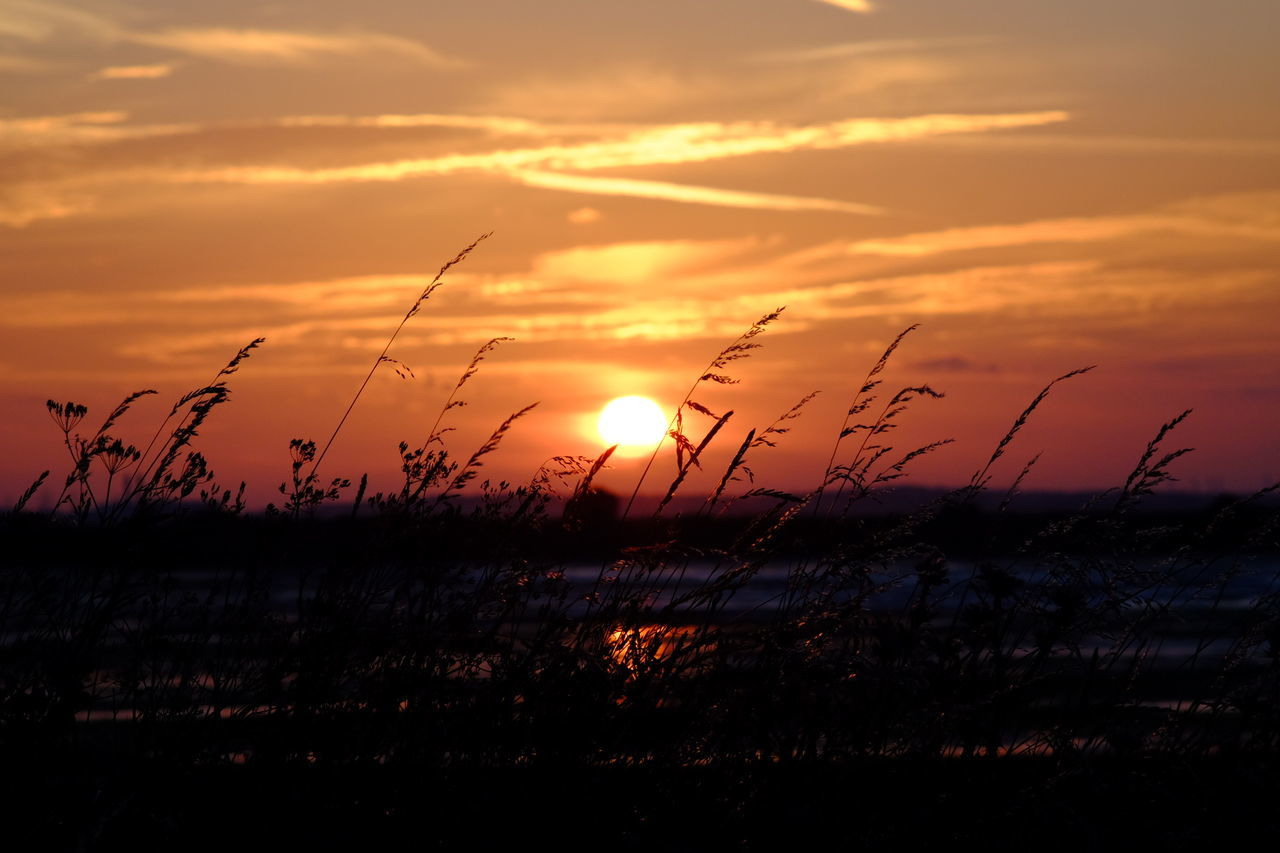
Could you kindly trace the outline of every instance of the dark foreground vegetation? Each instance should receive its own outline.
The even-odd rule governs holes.
[[[591,483],[609,457],[550,459],[523,485],[479,483],[478,472],[518,414],[471,454],[454,459],[443,441],[448,412],[494,341],[479,351],[423,444],[400,446],[404,483],[388,492],[318,475],[328,445],[296,440],[280,505],[249,515],[234,490],[220,488],[192,443],[256,341],[204,386],[183,397],[142,449],[114,436],[135,394],[90,433],[83,406],[48,403],[71,459],[67,476],[39,482],[0,523],[0,736],[7,849],[135,849],[481,847],[546,840],[564,849],[803,849],[828,840],[868,850],[966,839],[990,848],[1093,849],[1218,845],[1280,828],[1272,804],[1280,739],[1279,507],[1269,492],[1156,514],[1147,502],[1183,451],[1164,447],[1181,416],[1160,429],[1124,484],[1071,512],[1020,513],[1016,491],[991,495],[991,472],[1054,383],[1031,402],[968,486],[893,512],[866,512],[928,447],[896,452],[888,441],[896,418],[936,392],[924,385],[884,394],[879,379],[899,336],[857,389],[822,483],[800,495],[749,483],[750,460],[782,438],[807,398],[771,425],[730,441],[728,420],[695,401],[702,382],[728,382],[727,365],[748,355],[775,312],[717,355],[691,389],[672,424],[677,474],[647,502],[602,494]],[[738,448],[711,493],[691,501],[682,484],[716,437]]]

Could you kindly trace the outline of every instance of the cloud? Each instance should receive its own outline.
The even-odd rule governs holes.
[[[383,128],[445,127],[480,130],[496,135],[543,137],[595,136],[587,141],[473,152],[314,169],[291,167],[221,167],[156,174],[158,180],[266,184],[384,181],[463,171],[582,170],[706,162],[732,157],[806,150],[829,150],[864,144],[918,140],[937,136],[1039,126],[1066,121],[1070,116],[1062,110],[1000,114],[935,114],[898,118],[868,118],[804,125],[763,122],[704,122],[640,126],[551,124],[503,115],[385,114],[367,116],[319,115],[288,116],[268,121],[209,125],[127,125],[129,114],[119,111],[99,111],[0,120],[0,128],[10,145],[26,134],[32,143],[48,144],[51,130],[61,130],[68,141],[93,141],[234,128],[312,128],[341,127]],[[174,65],[158,65],[107,68],[94,75],[105,78],[160,76]]]
[[[818,62],[879,54],[915,52],[946,46],[982,44],[989,40],[971,37],[952,37],[929,39],[890,39],[857,41],[778,51],[773,51],[757,54],[754,58],[755,62],[785,64]]]
[[[58,188],[28,185],[14,185],[0,188],[0,225],[21,228],[39,220],[60,219],[84,213],[94,208],[94,202],[82,194],[68,193]]]
[[[813,286],[763,289],[715,287],[728,278],[777,279],[777,270],[752,260],[708,276],[698,270],[675,270],[638,277],[631,284],[663,283],[640,298],[629,288],[626,299],[611,298],[536,312],[521,309],[521,303],[495,300],[490,311],[463,315],[440,312],[420,315],[402,342],[416,346],[472,344],[508,333],[527,343],[635,340],[662,341],[735,335],[741,331],[741,318],[757,316],[761,306],[788,305],[786,333],[803,333],[818,324],[861,319],[985,315],[992,318],[1017,310],[1022,317],[1071,318],[1127,316],[1146,323],[1145,305],[1160,304],[1162,311],[1198,310],[1221,303],[1229,295],[1265,286],[1274,279],[1270,272],[1248,271],[1220,274],[1209,288],[1202,274],[1153,269],[1110,270],[1095,262],[1054,262],[981,266],[927,274],[880,277]],[[541,259],[533,276],[550,282],[564,261]],[[590,275],[589,262],[602,248],[587,251],[572,265],[585,267],[577,274]],[[707,298],[715,298],[716,311],[707,311]]]
[[[552,127],[520,118],[438,114],[388,114],[367,116],[289,116],[270,120],[204,124],[129,124],[130,114],[117,110],[104,110],[61,115],[0,118],[0,148],[20,148],[61,144],[79,144],[109,142],[126,139],[229,130],[261,130],[267,128],[378,128],[382,129],[436,127],[480,130],[495,136],[516,135],[539,137],[566,130],[561,127]],[[152,79],[166,76],[178,67],[175,63],[105,68],[91,75],[91,79]]]
[[[762,306],[788,305],[786,333],[811,333],[843,321],[948,317],[1022,318],[1030,329],[1085,322],[1145,328],[1190,317],[1220,317],[1240,305],[1265,304],[1274,291],[1275,273],[1261,261],[1252,268],[1212,270],[1167,259],[1138,267],[1123,249],[1119,265],[1100,259],[1007,262],[997,255],[977,262],[958,258],[956,268],[896,273],[853,253],[794,249],[781,236],[710,240],[666,240],[585,245],[539,254],[523,270],[507,273],[456,273],[448,289],[411,323],[397,341],[413,362],[425,347],[474,346],[495,336],[512,335],[529,344],[579,344],[628,340],[659,342],[731,337],[741,332],[742,319],[758,316]],[[14,295],[0,319],[0,328],[76,328],[122,342],[115,353],[163,365],[195,363],[261,333],[290,350],[279,370],[301,372],[342,360],[334,354],[351,349],[377,351],[405,308],[429,279],[430,271],[314,280],[190,286],[154,292],[81,288]],[[1271,216],[1266,199],[1224,197],[1182,203],[1187,214],[1226,221]],[[989,369],[976,355],[972,361],[943,355],[923,366],[933,370],[977,373]],[[825,252],[826,265],[811,263]]]
[[[1012,247],[1036,243],[1088,243],[1128,236],[1148,230],[1178,226],[1180,221],[1167,217],[1154,221],[1150,218],[1132,217],[1114,218],[1100,217],[1047,220],[1017,224],[982,226],[916,233],[893,237],[858,241],[848,247],[848,253],[909,257],[920,257],[950,252]]]
[[[643,126],[598,125],[593,127],[545,124],[509,117],[424,114],[357,116],[296,116],[262,122],[225,125],[134,125],[118,110],[0,120],[0,149],[33,151],[58,145],[86,145],[165,135],[210,133],[237,126],[250,129],[336,127],[406,128],[436,126],[475,129],[497,136],[531,136],[538,144],[476,151],[476,146],[434,156],[325,166],[204,164],[201,159],[185,159],[201,165],[179,166],[149,158],[130,166],[126,148],[106,168],[25,180],[25,200],[1,221],[13,225],[89,209],[86,204],[29,204],[29,198],[76,193],[83,198],[109,198],[121,185],[134,189],[147,184],[176,185],[316,186],[355,183],[385,183],[470,172],[492,174],[538,188],[586,194],[622,196],[737,208],[785,211],[824,211],[862,215],[883,214],[880,208],[856,201],[754,192],[623,177],[582,175],[592,170],[709,162],[728,158],[811,150],[832,150],[856,145],[911,140],[935,135],[1038,126],[1067,120],[1063,111],[965,115],[938,114],[882,119],[869,118],[803,125],[768,122],[707,122]],[[905,254],[910,251],[869,243],[857,251]]]
[[[326,280],[291,283],[241,284],[170,290],[143,298],[165,302],[194,303],[265,302],[315,308],[314,313],[348,313],[354,311],[379,311],[390,306],[408,306],[431,280],[431,276],[419,274],[357,276]],[[455,281],[460,277],[452,276],[451,281]]]
[[[118,66],[105,67],[89,75],[92,80],[125,80],[158,79],[170,76],[177,67],[172,64],[152,64],[148,65]]]
[[[333,57],[392,57],[439,69],[462,68],[466,63],[447,56],[415,40],[387,34],[360,31],[333,33],[226,27],[179,27],[160,30],[132,29],[105,17],[49,0],[0,0],[0,35],[31,43],[45,43],[56,37],[88,39],[108,44],[123,42],[170,50],[194,56],[236,64],[257,65],[302,65]]]
[[[908,367],[932,372],[951,373],[995,373],[1000,372],[1000,367],[994,363],[986,362],[976,362],[971,359],[961,355],[952,355],[909,362]]]
[[[275,30],[219,28],[176,28],[154,32],[135,32],[127,36],[128,41],[236,64],[259,65],[301,65],[332,57],[362,57],[391,55],[439,69],[459,68],[464,63],[443,55],[419,42],[396,36],[374,33],[329,34]]]
[[[1151,153],[1218,156],[1227,155],[1250,155],[1273,156],[1280,154],[1280,142],[1270,139],[1228,138],[1180,138],[1100,135],[1080,136],[1033,134],[1019,134],[1015,136],[976,133],[971,135],[942,137],[919,140],[920,144],[981,148],[988,151],[1003,150],[1041,150],[1088,154],[1097,152],[1113,154],[1146,154]]]
[[[57,69],[59,67],[57,63],[16,55],[0,55],[0,73],[33,74],[41,73]]]
[[[36,116],[7,119],[0,119],[0,131],[6,134],[23,133],[42,133],[72,127],[111,125],[119,124],[128,120],[128,113],[116,110],[80,112],[60,115]]]
[[[573,286],[585,282],[643,283],[692,273],[723,265],[761,248],[766,243],[758,238],[749,237],[725,240],[687,240],[637,241],[578,247],[542,253],[533,260],[532,273],[533,279]]]
[[[562,144],[381,162],[316,169],[246,166],[153,172],[155,179],[181,183],[308,184],[393,181],[472,170],[511,173],[532,170],[585,170],[705,162],[734,157],[805,150],[829,150],[863,144],[907,140],[934,135],[1044,125],[1068,120],[1063,110],[1019,113],[977,115],[939,114],[890,119],[869,118],[803,126],[781,125],[769,122],[705,123],[662,125],[626,132],[622,136],[575,144]]]
[[[838,8],[857,13],[864,14],[869,14],[875,11],[875,6],[868,0],[815,0],[815,2],[824,3]]]
[[[828,199],[729,190],[655,181],[618,178],[603,178],[547,172],[521,171],[511,174],[516,180],[526,185],[541,188],[582,193],[622,196],[729,207],[783,211],[826,211],[868,215],[881,215],[885,211],[874,206]]]
[[[3,0],[0,4],[0,34],[28,42],[43,42],[58,34],[68,33],[103,40],[109,40],[121,35],[121,28],[106,18],[49,0]]]
[[[0,119],[0,150],[8,150],[63,145],[95,144],[127,139],[186,132],[196,129],[196,125],[127,125],[129,114],[115,109],[67,114]]]
[[[775,300],[793,307],[793,313],[816,320],[828,320],[888,316],[926,316],[987,313],[996,314],[1015,307],[1059,305],[1075,306],[1081,299],[1081,287],[1061,286],[1067,282],[1090,281],[1090,289],[1106,290],[1099,263],[1088,261],[1073,261],[1002,265],[996,264],[914,275],[885,276],[777,291],[771,296]]]
[[[534,258],[528,271],[502,276],[452,273],[442,299],[418,316],[405,333],[429,344],[471,343],[487,333],[530,335],[530,340],[615,339],[621,337],[661,337],[708,327],[704,309],[685,292],[717,288],[717,268],[725,265],[736,272],[749,265],[747,259],[775,246],[772,239],[744,238],[712,241],[684,240],[617,243],[546,252]],[[346,340],[382,340],[432,276],[425,272],[290,282],[191,286],[160,291],[73,290],[16,295],[0,316],[0,328],[102,328],[115,325],[142,329],[125,354],[160,361],[175,355],[233,344],[246,335],[265,334],[276,344],[317,335],[340,335]],[[668,290],[653,286],[664,279],[681,283]],[[581,285],[608,282],[608,291]],[[635,308],[642,301],[646,308],[641,316]]]
[[[370,116],[318,115],[285,117],[270,123],[275,126],[286,127],[331,127],[392,128],[442,127],[483,130],[496,135],[518,135],[541,136],[549,135],[553,131],[564,132],[570,129],[562,127],[550,128],[545,124],[526,119],[506,116],[444,114],[381,114]]]
[[[990,44],[990,38],[938,38],[926,39],[869,40],[839,44],[758,45],[720,57],[693,57],[678,69],[622,59],[598,61],[587,74],[546,64],[525,75],[492,79],[479,99],[471,101],[474,109],[503,114],[517,114],[553,121],[673,121],[695,116],[711,119],[748,115],[784,120],[832,119],[847,114],[852,95],[864,114],[902,114],[918,109],[945,109],[952,105],[973,106],[973,88],[994,74],[1006,80],[1015,57],[988,50],[964,50],[961,46]]]
[[[1186,202],[1154,212],[1134,215],[1051,219],[1020,223],[949,229],[855,242],[847,246],[847,253],[908,257],[917,257],[982,249],[998,249],[1043,243],[1091,243],[1120,239],[1153,232],[1169,232],[1188,236],[1238,238],[1280,242],[1280,222],[1267,218],[1264,210],[1252,209],[1238,197],[1231,196],[1234,202],[1222,203],[1216,208],[1207,202]],[[1280,193],[1247,194],[1251,200],[1261,195],[1264,204],[1280,205]]]
[[[1242,192],[1190,198],[1167,205],[1163,209],[1175,215],[1191,216],[1229,226],[1236,226],[1257,232],[1260,239],[1274,239],[1274,235],[1280,231],[1280,191],[1267,192]]]
[[[593,68],[591,73],[556,76],[543,72],[511,79],[502,79],[482,102],[484,109],[495,112],[534,115],[554,121],[588,121],[625,120],[667,112],[679,105],[690,111],[700,106],[714,108],[724,100],[726,93],[723,79],[716,74],[680,72],[644,65],[640,66]]]
[[[603,218],[603,215],[598,209],[590,207],[582,207],[569,212],[566,216],[566,220],[573,224],[590,224],[598,221]]]

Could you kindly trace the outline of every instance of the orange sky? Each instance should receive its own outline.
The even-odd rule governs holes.
[[[1274,49],[1280,10],[1273,0],[1028,3],[1023,0],[712,0],[634,3],[555,0],[237,2],[0,0],[0,402],[6,414],[0,497],[16,496],[41,469],[63,464],[45,398],[85,402],[99,416],[131,390],[159,389],[119,425],[123,438],[144,444],[174,397],[205,382],[244,342],[268,340],[232,380],[233,400],[211,420],[201,443],[221,481],[246,480],[259,503],[287,473],[290,437],[325,438],[408,305],[444,261],[483,232],[494,232],[405,327],[390,354],[414,369],[412,381],[381,370],[326,463],[326,471],[394,486],[398,440],[420,441],[474,350],[497,335],[515,338],[489,355],[452,418],[451,449],[469,454],[507,414],[540,400],[489,462],[488,473],[525,481],[546,457],[599,452],[589,421],[610,397],[638,392],[673,406],[713,355],[761,315],[786,304],[751,359],[732,365],[741,383],[700,394],[711,408],[733,410],[722,455],[812,390],[821,392],[778,446],[752,460],[765,485],[803,490],[817,484],[852,390],[897,331],[919,322],[885,373],[887,388],[928,382],[947,396],[912,408],[893,441],[902,449],[941,438],[957,441],[921,462],[910,482],[927,485],[967,482],[1023,406],[1053,377],[1088,364],[1099,368],[1056,389],[996,474],[1007,481],[1030,455],[1044,451],[1028,488],[1100,488],[1120,483],[1162,421],[1193,407],[1174,444],[1198,448],[1175,467],[1184,488],[1246,490],[1280,479],[1280,337],[1280,64]],[[622,461],[601,482],[629,492],[636,463]]]

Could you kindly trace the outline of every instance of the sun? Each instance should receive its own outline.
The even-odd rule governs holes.
[[[665,435],[668,425],[667,417],[657,403],[647,397],[636,395],[629,395],[614,399],[604,406],[597,421],[597,428],[601,439],[608,445],[619,445],[619,449],[655,446]]]

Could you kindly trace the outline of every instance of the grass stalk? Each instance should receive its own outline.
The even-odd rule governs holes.
[[[720,384],[735,384],[739,381],[722,372],[731,362],[748,357],[760,344],[754,341],[785,309],[784,305],[763,316],[734,341],[713,357],[678,405],[668,424],[667,430],[656,444],[629,498],[622,514],[622,518],[627,518],[666,438],[670,436],[679,441],[684,435],[676,429],[683,419],[683,412],[688,408],[703,414],[714,417],[708,409],[692,399],[699,387],[705,382]]]
[[[323,447],[314,461],[308,474],[308,478],[315,477],[318,469],[323,462],[337,437],[371,380],[379,365],[386,361],[388,352],[401,331],[410,319],[418,313],[422,306],[442,283],[442,278],[448,270],[462,261],[484,240],[491,236],[492,231],[483,234],[462,250],[452,259],[444,264],[426,287],[422,291],[391,334],[383,348],[371,366]]]

